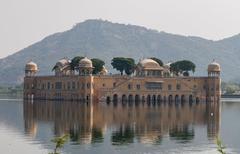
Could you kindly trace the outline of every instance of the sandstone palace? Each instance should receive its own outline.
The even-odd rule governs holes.
[[[70,69],[70,61],[66,58],[61,59],[56,63],[57,69],[55,69],[55,75],[49,76],[37,76],[38,67],[36,63],[32,62],[27,63],[25,67],[24,90],[24,99],[29,100],[46,100],[92,102],[123,103],[127,102],[140,103],[190,103],[213,102],[219,102],[221,94],[220,65],[214,61],[208,65],[206,69],[209,73],[205,77],[187,76],[182,75],[178,76],[173,75],[170,71],[170,65],[168,64],[161,66],[157,62],[150,58],[140,60],[135,69],[134,74],[129,76],[125,75],[114,75],[109,73],[104,66],[102,71],[96,75],[92,75],[93,65],[91,60],[86,57],[79,61],[77,72]]]

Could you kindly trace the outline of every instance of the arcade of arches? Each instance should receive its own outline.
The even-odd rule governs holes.
[[[221,81],[220,76],[221,68],[219,64],[214,61],[208,65],[208,76],[174,76],[170,71],[169,65],[160,66],[157,62],[151,59],[146,59],[140,60],[133,75],[107,74],[106,68],[102,71],[106,73],[101,73],[96,75],[92,73],[94,67],[91,60],[86,57],[79,61],[76,67],[79,74],[75,74],[76,72],[70,70],[70,61],[65,58],[58,61],[55,66],[55,76],[37,76],[38,68],[37,64],[32,61],[26,64],[25,68],[24,89],[24,99],[37,100],[54,100],[98,102],[129,102],[127,103],[135,102],[158,103],[164,102],[169,103],[175,102],[180,103],[188,102],[192,103],[205,102],[219,102],[221,94]],[[168,72],[167,76],[163,75]]]
[[[116,103],[120,103],[118,102],[125,103],[145,103],[145,102],[149,104],[150,103],[154,103],[152,104],[159,103],[195,103],[199,103],[204,101],[208,101],[206,99],[202,99],[198,97],[194,97],[192,94],[188,95],[177,95],[179,94],[173,95],[163,96],[159,94],[155,95],[156,94],[149,94],[145,96],[146,95],[141,96],[138,94],[135,95],[131,94],[123,94],[121,95],[115,94],[112,96],[107,96],[106,98],[106,102],[109,103],[111,102]]]

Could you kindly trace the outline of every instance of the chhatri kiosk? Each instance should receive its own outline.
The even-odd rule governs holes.
[[[164,66],[160,66],[157,62],[151,59],[146,59],[140,60],[136,67],[134,75],[130,76],[113,75],[109,74],[105,66],[99,74],[95,75],[92,74],[93,68],[92,61],[86,57],[81,59],[76,69],[77,71],[71,69],[70,64],[70,60],[64,58],[58,61],[55,66],[55,75],[49,76],[37,76],[38,68],[37,64],[32,61],[26,64],[25,68],[24,89],[24,99],[29,100],[49,100],[62,101],[99,102],[107,102],[122,103],[126,102],[145,103],[183,103],[187,102],[191,103],[208,102],[219,102],[221,92],[220,65],[214,61],[208,65],[207,71],[208,75],[204,77],[188,76],[173,76],[170,70],[170,64],[165,64]]]

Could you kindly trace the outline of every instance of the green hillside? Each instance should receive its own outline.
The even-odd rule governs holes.
[[[71,58],[78,55],[82,56],[86,55],[91,58],[100,58],[106,61],[108,69],[112,69],[110,65],[112,57],[119,56],[123,56],[135,58],[137,60],[144,57],[157,57],[161,59],[165,62],[177,60],[186,59],[193,61],[197,65],[196,74],[194,75],[207,75],[206,71],[208,63],[215,59],[221,64],[223,72],[222,71],[222,76],[225,81],[240,78],[240,73],[238,73],[238,66],[240,66],[240,36],[238,35],[218,41],[212,41],[197,37],[189,37],[161,32],[138,26],[113,23],[101,20],[88,20],[78,24],[68,31],[51,35],[36,43],[12,55],[2,59],[0,59],[0,85],[13,84],[21,83],[24,75],[24,65],[31,59],[39,65],[40,70],[39,74],[41,75],[52,74],[51,70],[56,61],[61,58],[66,57]]]

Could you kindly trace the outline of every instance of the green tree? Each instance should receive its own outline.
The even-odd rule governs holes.
[[[54,67],[53,66],[52,71],[54,71],[58,68],[57,67],[55,64]]]
[[[80,60],[84,58],[84,57],[81,56],[77,56],[75,57],[71,60],[70,67],[71,65],[71,70],[75,70],[76,67],[78,67],[79,63]]]
[[[67,134],[60,137],[57,137],[51,140],[51,142],[55,143],[55,144],[54,152],[52,153],[48,153],[51,154],[61,154],[57,151],[59,151],[59,149],[61,149],[68,140],[69,139],[69,135]]]
[[[192,71],[194,74],[196,66],[193,62],[186,60],[181,60],[183,61],[178,61],[173,63],[170,65],[170,69],[175,75],[179,75],[179,73],[183,74],[182,73],[186,76],[190,75],[189,74],[189,71]]]
[[[153,57],[149,58],[155,61],[161,66],[163,66],[163,64],[162,60],[159,59],[155,57]]]
[[[194,139],[194,131],[193,129],[189,129],[187,125],[183,125],[183,127],[180,131],[177,127],[172,129],[171,129],[169,133],[170,139],[182,141],[180,142],[188,142]]]
[[[192,62],[188,60],[183,60],[181,61],[180,62],[180,68],[183,72],[187,72],[192,71],[194,74],[196,66],[193,62]]]
[[[120,129],[113,133],[112,134],[111,138],[112,144],[113,145],[126,145],[130,143],[133,143],[134,141],[134,133],[133,129],[129,126],[122,127],[121,125]]]
[[[180,69],[179,63],[175,62],[173,63],[171,63],[170,66],[170,71],[174,74],[178,76],[178,74],[179,74],[181,70]]]
[[[105,65],[105,62],[100,59],[94,58],[92,59],[91,60],[94,68],[93,69],[93,74],[97,74],[102,70],[104,65]]]
[[[125,65],[124,65],[126,61],[124,57],[114,57],[112,60],[111,64],[113,67],[115,69],[121,72],[121,75],[123,75],[123,72],[125,68]]]
[[[221,139],[218,137],[217,138],[216,142],[217,146],[217,151],[221,154],[226,154],[225,150],[224,152],[225,147],[222,143]]]
[[[134,71],[135,66],[135,62],[134,59],[130,58],[118,57],[114,57],[112,60],[111,64],[113,67],[115,69],[121,72],[121,75],[123,75],[124,70],[126,74],[129,75],[133,73]]]
[[[135,66],[135,60],[131,58],[125,58],[125,62],[126,60],[125,65],[125,69],[124,67],[125,73],[128,75],[132,75],[130,74],[134,73],[135,68],[136,64]]]

